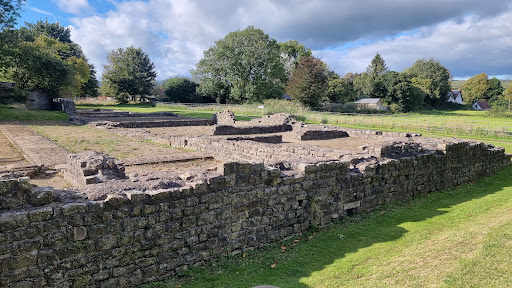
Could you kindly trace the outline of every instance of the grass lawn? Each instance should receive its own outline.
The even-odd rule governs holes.
[[[114,157],[122,160],[132,158],[153,157],[156,155],[163,155],[188,152],[187,150],[179,148],[174,148],[169,146],[147,141],[141,141],[126,137],[88,126],[77,126],[66,123],[50,122],[39,122],[36,124],[27,126],[31,129],[56,143],[74,153],[79,153],[85,151],[92,150],[109,154]]]
[[[169,108],[162,106],[154,107],[150,104],[142,103],[144,104],[121,104],[109,106],[97,105],[77,105],[76,108],[79,109],[112,109],[124,111],[137,112],[143,113],[160,112],[166,111],[171,112],[178,114],[182,116],[195,117],[209,119],[216,113],[214,111],[202,110],[196,110],[183,108],[181,109],[175,107]],[[247,121],[253,118],[255,116],[241,115],[237,115],[237,120]]]
[[[68,115],[62,112],[54,111],[49,111],[31,110],[21,109],[8,105],[0,105],[0,121],[62,121],[66,121],[69,119]]]
[[[452,190],[426,195],[408,203],[396,204],[364,216],[350,225],[337,224],[315,234],[309,233],[241,256],[231,257],[219,263],[185,272],[180,279],[154,284],[147,287],[250,287],[264,284],[282,287],[485,287],[512,287],[512,176],[512,166],[495,175],[470,185],[462,186]],[[281,246],[286,246],[285,254]]]

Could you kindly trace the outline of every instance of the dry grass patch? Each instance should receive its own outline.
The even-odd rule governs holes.
[[[178,153],[185,153],[189,150],[174,148],[167,145],[133,139],[112,133],[107,130],[102,130],[88,126],[78,126],[67,123],[51,122],[46,122],[36,125],[29,125],[28,127],[38,133],[46,137],[52,141],[74,153],[78,153],[91,150],[106,153],[118,159],[125,159],[151,157],[168,155]]]

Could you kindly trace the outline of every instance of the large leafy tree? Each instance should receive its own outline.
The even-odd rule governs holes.
[[[198,85],[188,78],[180,76],[176,76],[168,79],[164,82],[163,86],[164,90],[164,94],[170,102],[176,102],[187,103],[196,102],[199,100],[196,96],[196,88]]]
[[[495,77],[493,77],[493,78],[489,80],[489,88],[486,94],[487,94],[487,97],[485,98],[491,99],[499,97],[501,97],[504,90],[500,80]]]
[[[17,30],[9,31],[15,40],[5,50],[4,75],[6,79],[16,82],[19,88],[28,89],[42,89],[48,97],[66,97],[82,95],[87,87],[88,93],[94,95],[94,91],[99,87],[95,76],[94,66],[88,64],[87,60],[79,45],[70,40],[71,30],[62,26],[58,23],[50,23],[46,21],[38,21],[34,23],[27,23]]]
[[[462,94],[466,102],[469,103],[479,100],[487,99],[487,93],[490,87],[490,83],[489,82],[488,77],[485,73],[481,73],[472,77],[465,81],[461,88]]]
[[[27,1],[23,0],[0,0],[0,30],[8,29],[9,28],[13,28],[16,23],[17,18],[20,16],[21,7]]]
[[[451,90],[450,79],[450,73],[448,69],[440,64],[439,61],[432,59],[427,60],[421,59],[415,62],[412,66],[405,71],[411,79],[412,83],[426,94],[425,102],[430,105],[438,108],[446,102],[445,98],[447,94]]]
[[[319,59],[312,56],[305,56],[307,57],[302,57],[287,84],[286,91],[292,98],[297,100],[304,104],[312,107],[316,106],[325,95],[325,93],[328,88],[328,70],[326,64]]]
[[[289,78],[297,66],[299,61],[301,57],[308,56],[312,56],[311,49],[307,48],[302,44],[301,44],[296,40],[290,40],[290,41],[279,43],[280,49],[280,54],[281,60],[284,66],[286,76]]]
[[[326,95],[330,102],[339,103],[343,103],[350,102],[355,100],[355,95],[353,91],[352,86],[348,79],[340,78],[335,79],[328,80],[328,88],[326,92]]]
[[[151,94],[157,74],[154,70],[155,68],[154,64],[146,53],[140,48],[135,48],[131,46],[125,49],[120,48],[116,50],[112,50],[107,56],[108,65],[104,65],[102,79],[103,83],[101,88],[102,92],[105,96],[115,97],[118,101],[123,103],[129,100],[136,100],[137,96],[143,98],[147,95]]]
[[[405,73],[401,73],[393,71],[391,71],[383,75],[383,82],[386,87],[387,93],[385,97],[386,102],[392,104],[396,105],[399,111],[403,112],[407,112],[414,111],[421,109],[423,105],[425,93],[415,86],[413,84],[409,78]]]
[[[214,98],[218,101],[223,102],[238,103],[263,101],[263,99],[279,97],[283,92],[286,79],[283,66],[280,59],[280,48],[277,42],[259,29],[250,26],[245,29],[229,33],[226,37],[217,41],[214,46],[204,52],[204,56],[197,65],[195,70],[191,71],[194,77],[195,82],[199,83],[198,91],[201,95]]]

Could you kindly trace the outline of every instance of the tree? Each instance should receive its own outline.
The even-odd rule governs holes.
[[[497,98],[502,96],[504,89],[502,85],[501,84],[500,80],[495,77],[493,77],[493,78],[489,80],[489,90],[488,88],[486,95],[488,96],[485,98],[490,99]]]
[[[373,88],[372,90],[371,81],[372,83],[371,78],[367,73],[363,73],[354,77],[353,84],[354,93],[359,97],[367,97],[371,95]]]
[[[284,66],[286,77],[290,78],[293,72],[296,68],[299,61],[301,57],[308,56],[312,56],[311,49],[307,48],[302,44],[295,40],[291,40],[283,43],[279,43],[280,49],[280,54],[281,60]]]
[[[328,88],[326,92],[326,95],[330,102],[341,103],[351,102],[355,100],[355,95],[352,88],[351,83],[346,79],[341,78],[329,80],[328,84]]]
[[[198,91],[201,95],[223,101],[234,103],[255,102],[270,98],[277,98],[281,96],[286,78],[280,58],[280,48],[276,41],[259,29],[250,26],[245,29],[229,33],[226,37],[217,41],[214,45],[204,52],[204,56],[197,65],[195,70],[191,71],[194,78],[194,82],[199,83]]]
[[[8,29],[13,28],[16,23],[16,19],[20,16],[21,6],[25,4],[25,0],[0,0],[0,11],[3,13],[0,13],[0,30]]]
[[[286,91],[293,99],[296,99],[305,105],[312,107],[316,106],[324,95],[328,87],[327,65],[319,59],[312,56],[305,56],[307,57],[302,57],[297,66],[296,70],[294,71],[287,84]]]
[[[395,104],[399,111],[403,112],[407,112],[414,111],[421,109],[423,105],[425,94],[424,92],[414,85],[405,73],[400,73],[393,71],[391,71],[383,75],[383,82],[386,87],[387,94],[385,98],[386,102],[392,105]]]
[[[143,97],[152,93],[153,83],[157,75],[154,70],[155,68],[154,64],[146,53],[140,48],[135,48],[131,46],[125,49],[120,48],[116,50],[112,50],[107,56],[108,65],[104,65],[104,69],[102,77],[102,91],[105,96],[110,96],[115,98],[122,103],[127,102],[129,98],[135,101],[137,96]]]
[[[196,95],[196,87],[199,86],[189,78],[178,76],[167,79],[163,85],[164,90],[164,94],[170,102],[185,103],[198,102]]]
[[[17,82],[18,87],[25,86],[24,89],[43,89],[48,97],[69,97],[83,94],[86,87],[91,92],[97,89],[98,85],[95,75],[94,66],[88,64],[81,47],[70,39],[71,29],[62,27],[59,23],[53,23],[38,21],[34,23],[27,23],[17,30],[8,31],[13,35],[12,42],[3,52],[6,60],[2,66],[6,70],[10,70],[10,80]],[[51,60],[53,65],[42,65],[33,61],[42,61],[46,63]],[[67,79],[60,79],[66,70]],[[34,70],[29,66],[38,67],[40,72]],[[56,69],[60,72],[52,76]],[[48,81],[56,81],[52,85]]]
[[[16,49],[17,56],[13,60],[14,66],[13,79],[16,83],[17,87],[23,89],[42,89],[47,97],[58,97],[62,87],[64,87],[71,84],[72,66],[59,59],[61,58],[50,50],[52,49],[46,49],[34,42],[22,42]]]
[[[505,90],[503,93],[503,96],[506,101],[507,101],[508,105],[508,110],[512,109],[511,108],[512,92],[512,85],[509,85]]]
[[[472,77],[464,82],[460,89],[461,89],[464,100],[468,103],[472,103],[475,101],[480,100],[487,99],[487,93],[490,87],[490,83],[489,82],[488,77],[485,73],[481,73]]]
[[[415,62],[412,66],[405,71],[410,79],[411,78],[413,84],[426,93],[425,101],[430,105],[435,107],[439,107],[445,103],[446,95],[451,90],[450,79],[450,73],[448,69],[443,66],[437,61],[433,59],[428,60],[420,59]]]
[[[372,60],[370,65],[367,67],[366,72],[372,79],[375,79],[380,75],[384,74],[389,71],[386,65],[384,59],[379,55],[381,54],[377,53]]]

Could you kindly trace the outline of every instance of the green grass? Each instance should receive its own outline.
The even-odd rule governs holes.
[[[94,105],[90,104],[86,105],[77,105],[76,108],[79,109],[112,109],[124,111],[144,113],[161,112],[172,112],[178,114],[182,116],[195,117],[200,118],[209,119],[216,113],[212,110],[205,110],[187,109],[183,106],[160,106],[154,107],[150,104],[146,103],[139,104],[129,104],[107,105]],[[247,121],[255,117],[255,115],[244,115],[236,114],[238,120],[243,121]]]
[[[62,112],[55,111],[51,111],[31,110],[21,109],[8,105],[0,105],[0,121],[66,121],[69,119],[68,115]]]
[[[344,223],[333,225],[328,229],[314,234],[305,234],[260,250],[229,258],[217,263],[185,272],[181,277],[153,287],[243,287],[250,287],[264,284],[282,287],[475,287],[512,287],[512,196],[512,166],[475,184],[466,185],[447,191],[422,196],[411,202],[396,204],[363,216],[361,220],[353,219],[351,224]],[[282,253],[281,245],[287,247],[286,252]],[[293,240],[299,240],[296,246],[292,246]],[[276,262],[275,268],[270,267]]]

